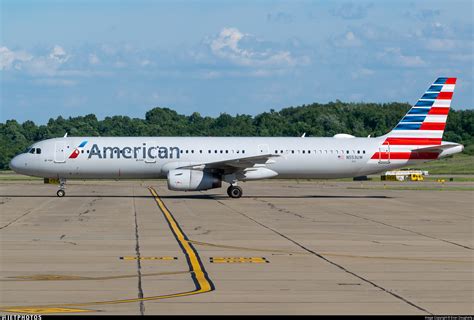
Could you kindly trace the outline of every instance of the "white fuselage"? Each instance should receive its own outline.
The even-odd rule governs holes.
[[[390,152],[390,147],[382,145],[384,138],[307,138],[239,137],[67,137],[44,140],[36,143],[31,147],[40,149],[41,153],[24,153],[17,156],[10,163],[11,168],[19,173],[41,177],[71,179],[108,178],[118,179],[123,178],[165,178],[169,171],[181,166],[235,159],[263,154],[276,155],[265,163],[265,167],[277,173],[276,178],[336,178],[361,176],[401,167],[414,162],[418,163],[428,160],[392,159],[380,159],[375,155],[381,152]]]

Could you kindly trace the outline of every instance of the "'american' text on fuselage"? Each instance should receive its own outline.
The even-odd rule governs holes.
[[[180,159],[180,149],[177,147],[149,146],[148,147],[144,142],[143,146],[137,146],[131,147],[127,146],[122,148],[116,147],[104,146],[101,150],[97,144],[93,144],[91,148],[89,153],[88,158],[96,157],[100,159],[114,158],[135,159],[143,158],[154,159],[158,158],[161,159],[174,159],[172,158]]]

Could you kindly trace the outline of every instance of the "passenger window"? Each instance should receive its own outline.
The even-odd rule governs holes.
[[[291,151],[293,155],[295,152],[293,149],[292,151]]]
[[[346,153],[349,154],[349,150],[347,150]]]
[[[226,155],[228,152],[228,150],[225,150]]]
[[[280,150],[280,153],[283,153],[283,150]]]
[[[215,153],[218,153],[217,149],[216,151],[215,149]]]
[[[84,150],[81,150],[81,153],[84,153]],[[37,150],[38,152],[38,149]]]
[[[305,150],[303,150],[302,153],[305,154]]]
[[[239,153],[239,150],[237,150],[236,153]]]
[[[194,150],[191,150],[191,153],[194,153]]]
[[[220,153],[223,153],[223,150],[220,150]]]
[[[41,154],[41,149],[39,148],[37,148],[36,151],[37,154]]]
[[[242,150],[242,153],[245,153],[245,150]]]
[[[360,150],[357,150],[357,154],[360,154]]]
[[[363,150],[363,154],[365,154],[365,150]]]
[[[312,153],[310,152],[312,151],[308,150],[308,154]]]
[[[276,155],[278,152],[278,150],[275,150]]]

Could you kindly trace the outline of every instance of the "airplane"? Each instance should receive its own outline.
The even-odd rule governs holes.
[[[438,159],[463,151],[464,145],[442,140],[456,80],[451,77],[440,77],[434,82],[417,102],[390,132],[380,137],[356,137],[346,134],[337,134],[332,137],[279,137],[66,137],[49,139],[35,143],[11,160],[10,168],[17,173],[49,179],[59,184],[58,197],[64,197],[66,179],[151,179],[166,178],[169,190],[194,191],[220,188],[223,182],[230,184],[226,193],[232,198],[240,198],[244,192],[237,182],[273,178],[339,178],[363,176]]]

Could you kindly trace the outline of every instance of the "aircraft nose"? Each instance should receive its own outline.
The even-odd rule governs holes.
[[[18,173],[19,173],[21,165],[20,166],[20,161],[19,156],[15,156],[10,162],[9,165],[10,169]]]

